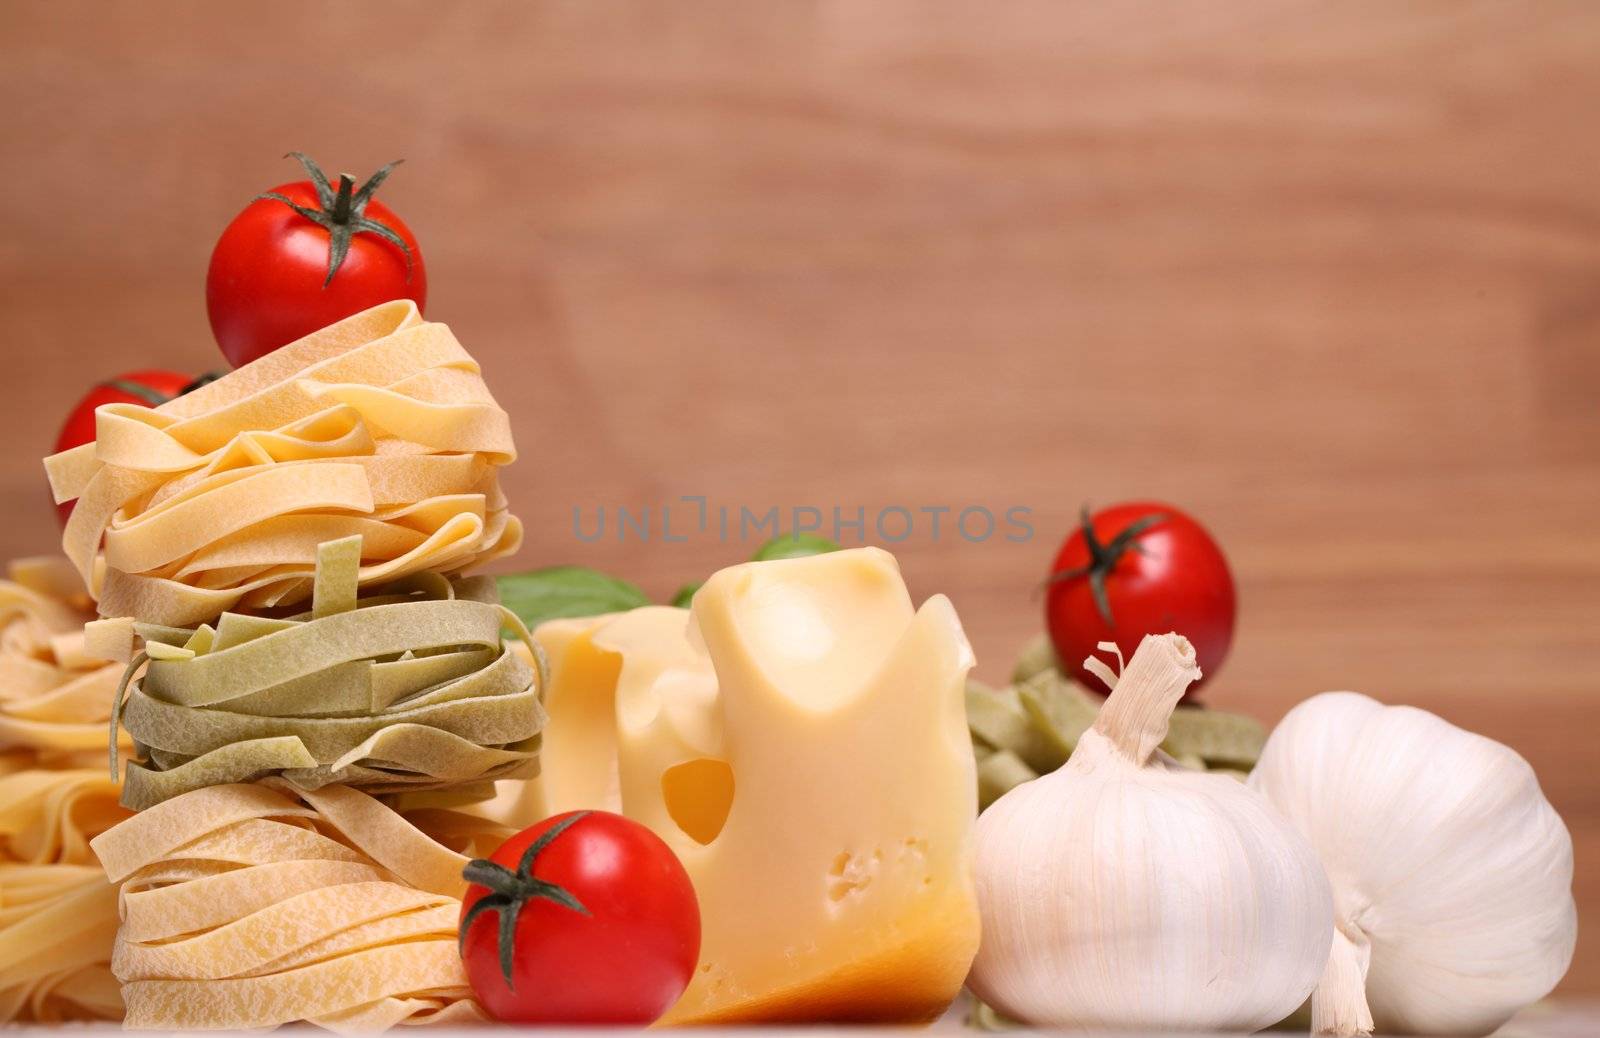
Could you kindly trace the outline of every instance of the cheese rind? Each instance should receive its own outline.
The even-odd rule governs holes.
[[[979,926],[970,864],[977,789],[962,695],[972,656],[951,603],[939,595],[915,611],[891,556],[874,548],[745,565],[716,573],[695,596],[693,612],[656,606],[606,617],[550,622],[538,630],[553,663],[542,771],[516,813],[518,823],[577,808],[619,809],[662,835],[684,862],[701,901],[702,959],[688,990],[663,1021],[672,1024],[835,1021],[912,1022],[936,1017],[957,993],[976,952]]]

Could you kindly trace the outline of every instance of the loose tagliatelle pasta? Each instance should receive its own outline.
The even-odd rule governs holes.
[[[119,699],[120,718],[146,760],[128,765],[122,803],[139,811],[200,787],[280,776],[300,789],[313,790],[337,783],[381,795],[446,789],[455,801],[492,796],[494,780],[536,774],[538,741],[544,723],[542,658],[516,616],[497,604],[490,578],[451,581],[424,573],[357,601],[361,537],[351,537],[319,546],[311,613],[285,620],[226,613],[213,625],[184,630],[111,619],[90,626],[98,651],[126,658],[138,633],[145,650],[129,663],[125,706]],[[535,654],[536,668],[500,640],[503,623],[520,632]],[[147,657],[148,669],[132,680]]]
[[[90,603],[74,569],[63,559],[23,559],[10,564],[11,581],[0,581],[0,1023],[119,1019],[123,1010],[117,983],[110,970],[111,951],[118,923],[116,893],[90,852],[88,840],[129,816],[118,804],[118,787],[105,776],[106,725],[121,667],[88,657],[83,644],[83,624]]]
[[[467,857],[488,854],[508,833],[481,819],[435,808],[403,817],[369,796],[339,785],[307,792],[275,779],[259,784],[223,785],[190,792],[144,811],[93,841],[110,878],[121,884],[123,916],[113,966],[127,1004],[126,1027],[142,1029],[262,1028],[303,1020],[345,1033],[372,1033],[400,1023],[460,1023],[481,1020],[457,952],[456,933]]]
[[[129,816],[117,803],[117,787],[98,769],[51,770],[32,768],[0,776],[0,1023],[19,1021],[46,1022],[121,1018],[122,1002],[109,963],[118,921],[116,892],[89,850],[88,839]]]
[[[64,536],[64,549],[99,600],[101,614],[178,627],[208,622],[227,610],[254,612],[295,605],[309,597],[318,544],[359,534],[364,541],[358,584],[366,588],[427,571],[449,573],[517,550],[522,532],[498,487],[497,469],[516,457],[508,417],[491,396],[474,361],[443,324],[423,321],[414,303],[403,299],[354,315],[154,409],[132,404],[103,405],[96,412],[97,441],[45,459],[57,501],[77,500]]]
[[[83,625],[93,618],[92,605],[77,574],[64,558],[19,559],[9,565],[10,580],[0,580],[0,772],[28,767],[73,767],[98,765],[105,751],[106,727],[121,668],[87,653]]]

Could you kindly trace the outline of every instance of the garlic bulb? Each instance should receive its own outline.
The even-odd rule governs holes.
[[[1381,1031],[1421,1034],[1485,1035],[1544,994],[1564,975],[1573,953],[1576,933],[1572,840],[1525,760],[1509,748],[1411,707],[1388,707],[1360,694],[1342,692],[1317,695],[1294,708],[1273,732],[1250,781],[1312,841],[1335,890],[1336,932],[1326,972],[1313,997],[1313,1030],[1344,1035]]]
[[[1097,718],[1061,769],[1011,790],[979,817],[976,865],[983,940],[968,983],[979,997],[1007,1015],[1035,1025],[1133,1029],[1251,1031],[1275,1023],[1301,1005],[1323,971],[1332,934],[1329,885],[1310,845],[1256,793],[1231,777],[1184,770],[1156,753],[1174,706],[1199,672],[1188,640],[1170,634],[1146,637],[1118,680],[1095,658],[1085,663],[1116,687]]]

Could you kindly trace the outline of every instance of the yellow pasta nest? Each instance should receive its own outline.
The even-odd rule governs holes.
[[[338,783],[379,795],[449,789],[458,800],[492,796],[494,780],[535,775],[539,736],[544,723],[542,661],[535,667],[500,640],[503,623],[532,643],[518,619],[494,602],[492,579],[456,580],[425,574],[356,601],[361,538],[353,537],[320,546],[311,613],[280,619],[225,613],[214,626],[185,629],[104,620],[92,627],[96,641],[132,644],[134,633],[143,637],[144,651],[127,669],[130,680],[147,657],[149,667],[118,702],[120,717],[146,761],[128,765],[122,803],[138,811],[198,788],[276,775],[307,791]]]
[[[117,804],[117,787],[99,770],[58,770],[30,769],[0,776],[0,1023],[16,1021],[47,1022],[122,1018],[122,1002],[108,964],[118,923],[116,892],[89,850],[88,839],[128,817]]]
[[[120,668],[89,657],[84,650],[82,627],[90,603],[77,576],[64,559],[24,559],[10,564],[11,581],[0,581],[0,1023],[120,1019],[123,1005],[108,963],[117,926],[116,895],[90,851],[87,841],[128,816],[117,804],[118,788],[103,772],[108,720]]]
[[[499,489],[497,471],[516,457],[508,419],[483,382],[479,367],[443,324],[423,321],[413,302],[401,299],[352,316],[154,409],[132,404],[103,405],[97,412],[97,441],[45,459],[57,501],[77,500],[64,536],[64,549],[100,603],[100,614],[175,626],[199,625],[229,610],[255,612],[291,606],[309,597],[318,544],[359,534],[364,542],[359,585],[372,587],[425,571],[451,573],[516,550],[522,534]]]
[[[436,809],[403,816],[362,793],[338,785],[305,792],[273,779],[266,784],[225,785],[194,791],[144,811],[96,839],[92,845],[113,881],[120,883],[124,918],[112,964],[127,1004],[126,1027],[142,1029],[263,1028],[303,1020],[345,1033],[373,1033],[400,1023],[481,1021],[457,952],[456,935],[467,857],[488,854],[508,833],[481,819]]]
[[[14,560],[9,567],[11,580],[0,580],[0,772],[35,766],[98,766],[106,750],[106,726],[121,668],[90,655],[84,647],[83,624],[93,618],[92,605],[75,571],[61,557]]]

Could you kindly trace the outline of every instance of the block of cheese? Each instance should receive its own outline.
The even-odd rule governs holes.
[[[939,595],[915,610],[892,556],[873,548],[805,558],[747,564],[720,571],[697,593],[691,612],[657,606],[601,618],[553,621],[538,631],[553,663],[542,771],[515,812],[518,824],[578,807],[618,810],[656,830],[679,854],[695,884],[704,923],[702,958],[689,988],[664,1023],[922,1021],[936,1017],[957,994],[977,949],[978,923],[970,861],[976,805],[974,761],[965,725],[963,687],[973,657],[950,601]]]

